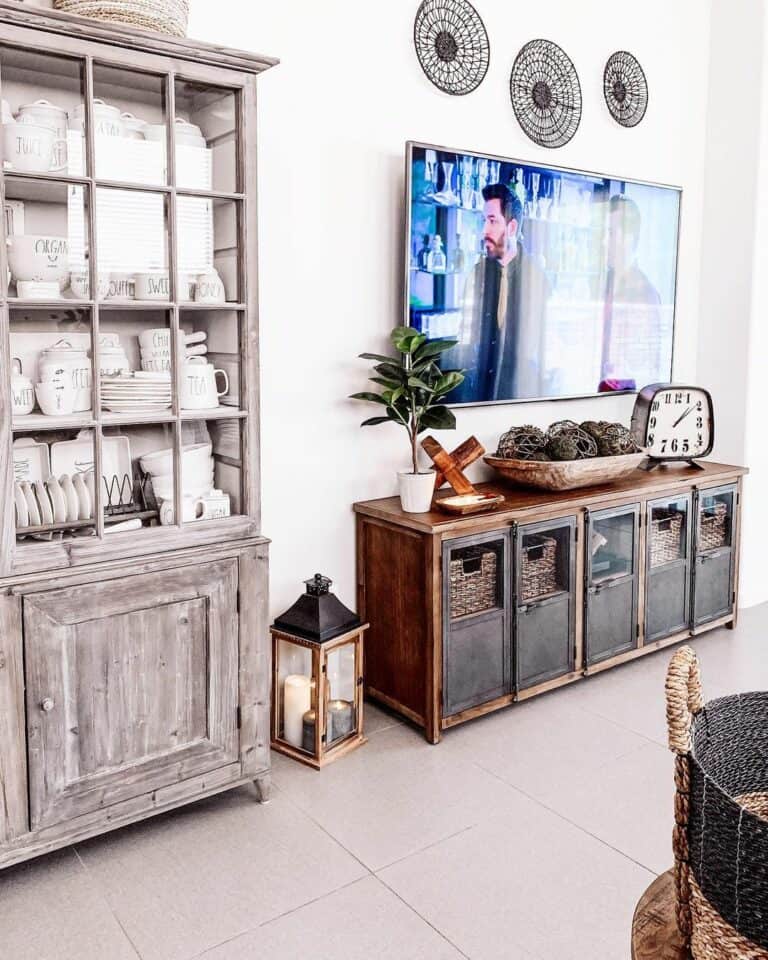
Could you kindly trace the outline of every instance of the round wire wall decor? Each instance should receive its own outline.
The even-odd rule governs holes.
[[[609,111],[618,124],[627,127],[634,127],[642,121],[648,105],[648,84],[643,70],[637,59],[631,54],[625,51],[617,51],[610,56],[605,66],[603,87],[605,100]]]
[[[414,25],[414,43],[419,61],[424,72],[430,81],[441,90],[452,95],[465,95],[476,89],[485,77],[489,66],[490,48],[487,32],[480,16],[468,0],[423,0],[418,10]]]
[[[564,51],[553,42],[537,39],[526,44],[517,55],[510,75],[510,94],[514,111],[520,125],[528,137],[540,146],[556,148],[567,144],[577,131],[581,118],[582,100],[580,83],[573,63]]]

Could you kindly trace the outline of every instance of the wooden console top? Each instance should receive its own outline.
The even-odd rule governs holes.
[[[506,499],[491,511],[460,517],[437,510],[422,514],[412,514],[402,511],[398,496],[356,503],[353,508],[357,513],[427,533],[441,533],[447,530],[456,529],[481,519],[496,518],[501,521],[516,519],[519,515],[549,509],[553,507],[576,508],[636,495],[644,497],[657,492],[662,495],[679,487],[687,489],[693,486],[714,486],[745,475],[749,472],[746,467],[703,461],[701,470],[682,464],[663,465],[650,472],[638,470],[627,479],[609,484],[561,492],[544,491],[511,486],[502,482],[493,482],[476,485],[478,492],[500,494]],[[452,491],[448,488],[439,492],[438,497],[451,495]]]

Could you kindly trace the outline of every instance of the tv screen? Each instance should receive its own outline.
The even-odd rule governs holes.
[[[681,190],[675,188],[411,143],[407,150],[408,209],[407,294],[408,323],[430,338],[455,338],[459,343],[445,355],[444,366],[466,370],[465,382],[448,397],[448,402],[471,404],[557,398],[634,391],[649,383],[671,380],[678,237]]]

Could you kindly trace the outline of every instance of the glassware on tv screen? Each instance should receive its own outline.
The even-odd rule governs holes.
[[[408,322],[430,338],[456,338],[458,346],[444,355],[443,366],[465,369],[465,381],[447,400],[471,404],[632,392],[647,384],[671,379],[681,189],[417,144],[408,144]]]

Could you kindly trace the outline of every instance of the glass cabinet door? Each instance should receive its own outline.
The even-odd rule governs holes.
[[[162,539],[168,526],[179,531],[256,514],[256,492],[248,466],[256,436],[256,386],[251,375],[255,318],[249,318],[245,238],[245,186],[241,115],[243,91],[111,63],[104,56],[66,56],[0,44],[4,191],[3,232],[9,269],[2,279],[2,336],[10,346],[9,369],[0,369],[0,382],[12,408],[11,426],[3,441],[11,447],[15,478],[10,507],[17,530],[17,550],[34,551],[62,566],[73,541],[125,532]]]
[[[645,644],[685,629],[689,622],[690,582],[691,496],[684,495],[676,498],[667,498],[649,502],[647,508],[645,634]]]
[[[443,601],[443,715],[447,716],[508,693],[511,685],[511,662],[508,623],[508,586],[509,540],[507,532],[490,534],[446,542],[443,547],[444,594]]]
[[[585,616],[585,652],[588,666],[633,648],[637,643],[637,552],[639,517],[639,504],[587,513]]]
[[[575,545],[576,518],[569,517],[559,520],[519,526],[516,532],[516,587],[514,643],[516,688],[525,689],[571,672],[574,668],[574,641],[575,619],[574,613]]]
[[[734,576],[734,516],[737,492],[735,484],[714,489],[697,491],[696,500],[695,560],[693,579],[693,625],[697,626],[727,615],[732,612],[735,600],[733,588]]]

